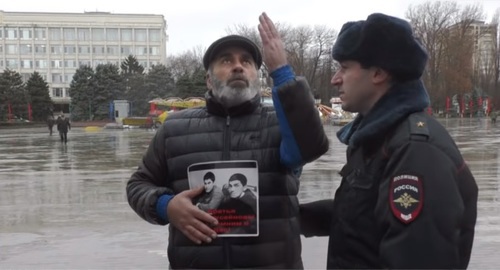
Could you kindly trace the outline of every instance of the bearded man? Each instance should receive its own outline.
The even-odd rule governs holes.
[[[136,172],[132,175],[127,185],[127,193],[129,204],[140,217],[153,224],[169,225],[168,255],[171,268],[212,269],[259,268],[302,269],[298,194],[299,184],[299,171],[305,163],[313,161],[328,150],[328,142],[309,87],[304,80],[297,79],[287,61],[283,44],[272,22],[266,15],[261,14],[259,28],[263,45],[263,56],[255,43],[245,37],[232,35],[217,39],[207,50],[202,61],[207,72],[206,83],[208,88],[205,107],[187,109],[169,115],[154,137]],[[256,160],[258,164],[259,207],[260,211],[259,235],[255,237],[218,237],[213,229],[218,221],[211,215],[201,210],[193,204],[193,198],[202,193],[204,188],[188,189],[187,169],[190,164],[229,160]],[[263,59],[274,82],[274,106],[261,104],[259,72]]]

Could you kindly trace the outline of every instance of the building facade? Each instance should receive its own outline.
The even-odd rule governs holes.
[[[492,69],[497,68],[495,65],[498,56],[496,51],[498,42],[497,31],[497,24],[488,24],[483,21],[474,21],[467,30],[468,30],[469,34],[473,36],[474,43],[473,58],[473,68],[476,73],[483,74],[492,72]]]
[[[94,68],[100,64],[111,63],[120,66],[121,62],[129,55],[134,55],[146,70],[157,64],[166,64],[166,44],[168,37],[166,33],[167,25],[163,15],[135,14],[114,14],[107,12],[62,13],[8,12],[0,11],[0,72],[7,69],[19,72],[25,82],[35,70],[48,82],[50,95],[55,104],[65,105],[70,103],[69,86],[76,71],[80,66],[87,65]]]

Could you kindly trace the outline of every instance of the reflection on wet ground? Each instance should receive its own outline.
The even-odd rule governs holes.
[[[67,145],[61,144],[57,135],[50,136],[44,128],[0,130],[0,268],[58,269],[105,268],[168,268],[166,256],[167,227],[149,225],[133,213],[126,200],[125,184],[144,152],[154,132],[146,130],[103,130],[90,133],[76,128],[70,131]],[[500,258],[496,255],[500,249],[500,136],[500,124],[494,126],[485,119],[442,119],[443,123],[455,139],[475,176],[480,189],[475,243],[470,265],[471,269],[497,268],[500,264]],[[340,180],[338,172],[345,161],[345,146],[339,143],[334,135],[339,127],[325,126],[332,143],[329,152],[313,163],[305,167],[299,196],[302,202],[333,197]],[[303,239],[303,258],[306,269],[325,268],[326,260],[327,237]]]

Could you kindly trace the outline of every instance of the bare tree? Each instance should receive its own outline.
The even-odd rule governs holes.
[[[173,73],[174,79],[177,79],[183,75],[191,75],[197,72],[201,69],[204,69],[202,61],[204,50],[200,45],[195,47],[180,54],[168,57],[167,62],[167,68],[171,69]]]
[[[310,56],[310,47],[312,46],[313,30],[310,26],[304,26],[300,26],[293,29],[285,42],[285,49],[288,55],[288,60],[290,64],[294,69],[297,74],[307,77],[307,60]]]
[[[243,24],[238,24],[230,27],[226,28],[226,32],[229,36],[229,34],[235,34],[243,36],[248,38],[258,45],[259,48],[262,48],[262,44],[258,30],[256,26],[251,27],[247,25]],[[276,28],[283,40],[285,40],[289,34],[291,28],[289,25],[276,22],[275,24]],[[269,75],[269,72],[264,62],[261,68],[262,77],[265,82],[264,88],[270,85],[272,85],[272,81]]]
[[[225,30],[228,35],[233,34],[235,34],[243,36],[248,38],[254,42],[255,42],[261,49],[262,45],[260,38],[257,28],[253,26],[251,27],[247,25],[243,24],[236,24],[225,29],[227,30]]]
[[[493,32],[495,42],[492,50],[493,60],[491,66],[493,70],[491,72],[492,76],[490,77],[492,82],[488,94],[492,97],[494,101],[494,105],[500,104],[500,7],[495,12],[492,18],[491,23],[496,28],[494,34]]]
[[[476,110],[477,99],[477,80],[475,76],[477,69],[476,65],[478,57],[477,53],[476,44],[479,38],[471,24],[480,23],[484,16],[481,5],[473,4],[460,9],[454,17],[452,26],[449,30],[445,48],[447,58],[443,59],[448,64],[443,67],[445,71],[442,82],[444,89],[442,93],[446,95],[455,94],[461,98],[468,97],[465,104],[469,104],[472,99],[473,107],[469,108],[469,113],[472,114],[472,109]],[[439,95],[440,100],[444,99],[444,95]]]
[[[428,65],[423,77],[425,83],[429,92],[434,109],[443,108],[446,98],[454,95],[458,95],[458,101],[466,93],[470,93],[473,89],[473,73],[474,68],[472,63],[475,37],[472,35],[471,24],[481,20],[484,16],[481,5],[476,4],[472,5],[468,5],[462,8],[455,2],[434,1],[431,1],[415,6],[410,6],[407,12],[407,16],[410,20],[414,28],[415,35],[420,38],[427,50],[429,55],[429,60]]]
[[[331,49],[337,36],[337,31],[324,25],[317,25],[313,27],[307,26],[302,26],[292,29],[290,36],[289,47],[287,47],[290,63],[294,68],[297,75],[304,76],[307,80],[315,93],[316,97],[321,99],[323,103],[328,103],[333,93],[333,88],[330,83],[331,77],[333,74],[333,62],[331,58]]]
[[[167,62],[167,69],[172,73],[175,83],[175,91],[172,93],[183,98],[197,96],[203,96],[206,90],[205,79],[205,72],[202,60],[204,51],[200,45],[192,49],[178,55],[168,57]]]
[[[304,25],[296,27],[291,27],[290,25],[277,22],[276,27],[284,43],[288,58],[289,63],[292,67],[298,76],[304,76],[308,81],[311,87],[322,100],[323,102],[327,103],[332,95],[332,87],[329,82],[333,71],[333,62],[330,55],[331,49],[337,35],[335,30],[324,25],[310,26]],[[261,41],[256,27],[250,27],[240,24],[227,29],[228,34],[238,34],[247,37],[260,46],[261,46]],[[267,67],[264,65],[261,70],[266,79],[267,85],[271,85],[271,81],[268,75]]]
[[[441,87],[440,82],[442,70],[443,56],[449,27],[453,24],[452,19],[460,10],[455,2],[445,2],[437,1],[435,2],[426,2],[420,5],[414,6],[410,5],[406,13],[406,17],[411,21],[415,34],[420,39],[427,50],[429,57],[427,68],[423,75],[423,79],[426,85],[432,100],[436,100]]]

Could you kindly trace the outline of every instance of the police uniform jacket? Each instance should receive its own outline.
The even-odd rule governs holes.
[[[327,269],[350,268],[431,268],[435,269],[466,268],[469,262],[473,240],[477,206],[477,185],[453,140],[443,126],[432,117],[422,111],[428,104],[428,97],[420,80],[396,85],[375,106],[365,117],[359,117],[338,133],[339,140],[347,144],[347,162],[340,172],[342,180],[333,200],[327,200],[301,205],[302,231],[307,236],[329,234]]]

